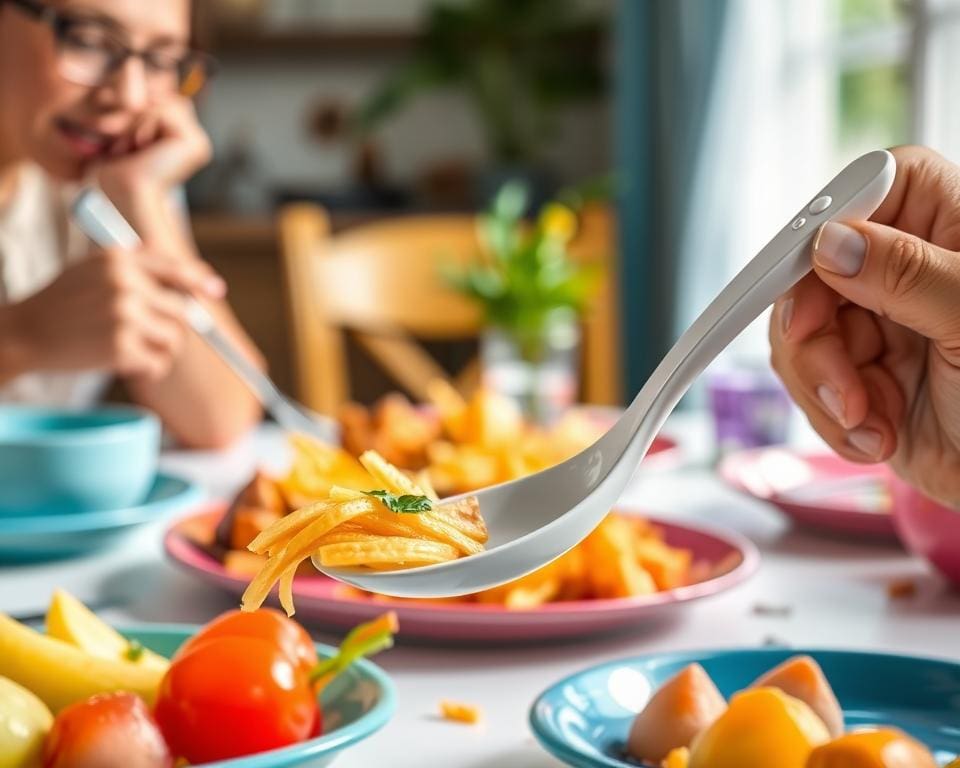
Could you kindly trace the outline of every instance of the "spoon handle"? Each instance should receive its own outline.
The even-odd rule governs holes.
[[[821,190],[731,281],[679,339],[652,374],[627,411],[628,418],[622,420],[624,445],[630,455],[623,458],[638,462],[672,410],[696,378],[728,344],[782,294],[812,270],[811,247],[821,224],[832,219],[859,220],[868,218],[882,202],[891,188],[895,175],[895,159],[888,151],[880,150],[863,155],[850,164]]]

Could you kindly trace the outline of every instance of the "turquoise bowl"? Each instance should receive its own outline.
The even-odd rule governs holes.
[[[17,406],[0,406],[0,515],[18,515],[65,514],[126,508],[137,505],[145,499],[155,478],[160,448],[161,430],[158,418],[148,411],[134,407],[112,406],[83,411]]]
[[[577,673],[553,685],[536,699],[530,713],[531,728],[543,747],[567,764],[579,768],[636,768],[640,763],[626,759],[623,748],[633,719],[660,686],[693,661],[701,664],[727,698],[747,686],[768,670],[795,655],[810,655],[821,665],[842,706],[847,727],[886,725],[900,728],[927,745],[942,766],[960,754],[960,663],[901,655],[847,651],[766,648],[655,654],[606,663]]]
[[[396,710],[396,692],[393,683],[384,671],[369,661],[362,660],[354,663],[322,692],[320,701],[323,714],[325,732],[322,736],[291,746],[238,758],[204,764],[205,768],[285,768],[289,766],[310,766],[314,768],[330,765],[339,754],[351,746],[369,737],[387,723]],[[199,626],[159,624],[120,628],[121,633],[169,659],[185,641],[199,630]],[[316,648],[320,659],[331,658],[337,649],[317,643]]]

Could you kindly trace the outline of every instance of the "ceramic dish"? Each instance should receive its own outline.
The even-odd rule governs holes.
[[[143,409],[125,406],[107,406],[87,411],[77,411],[10,405],[0,407],[0,518],[11,516],[62,514],[126,508],[143,502],[155,477],[160,447],[160,424],[155,415]]]
[[[325,732],[322,736],[291,746],[234,759],[205,764],[205,768],[283,768],[308,765],[315,768],[329,765],[337,756],[352,745],[367,738],[386,724],[396,710],[396,692],[392,682],[384,671],[369,661],[359,660],[343,673],[322,693],[321,700]],[[120,628],[123,634],[156,652],[168,657],[172,656],[182,643],[198,631],[199,627],[187,625],[145,625],[137,627]],[[322,660],[335,654],[335,648],[319,644],[315,647]]]
[[[735,533],[686,524],[679,524],[645,516],[663,529],[668,545],[691,549],[695,560],[706,560],[713,564],[728,562],[730,567],[723,573],[700,583],[655,594],[628,598],[550,603],[532,610],[510,610],[498,605],[416,602],[362,597],[323,575],[299,577],[294,581],[294,598],[297,608],[297,618],[346,627],[368,620],[388,609],[397,611],[404,636],[458,642],[501,641],[526,641],[596,635],[616,629],[640,625],[677,610],[690,601],[724,592],[738,585],[752,575],[759,563],[759,556],[753,544]],[[248,581],[227,571],[218,560],[195,544],[184,534],[187,529],[212,530],[223,513],[222,505],[177,521],[165,535],[165,551],[173,561],[202,580],[240,596]]]
[[[530,723],[536,737],[546,749],[568,765],[580,768],[635,768],[639,764],[625,759],[623,746],[633,719],[662,684],[690,663],[699,662],[727,698],[791,656],[809,654],[821,665],[843,708],[847,727],[885,724],[903,729],[928,746],[942,765],[960,753],[960,663],[880,653],[794,649],[747,649],[654,654],[611,662],[583,670],[549,687],[535,702],[530,713]]]
[[[143,504],[121,509],[44,515],[0,516],[0,562],[25,562],[73,556],[110,546],[136,527],[162,519],[198,503],[203,497],[199,487],[191,482],[171,475],[159,473]]]
[[[802,453],[783,447],[750,450],[729,455],[721,463],[718,470],[721,477],[731,486],[758,499],[775,505],[799,524],[824,531],[896,541],[897,536],[892,515],[892,500],[887,484],[887,475],[882,465],[860,465],[849,462],[832,453]]]

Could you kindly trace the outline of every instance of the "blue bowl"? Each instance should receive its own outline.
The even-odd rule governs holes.
[[[161,430],[157,416],[135,407],[111,406],[88,411],[76,411],[18,406],[2,406],[0,410],[0,515],[64,514],[125,508],[139,504],[145,499],[155,478],[160,447]]]
[[[843,708],[847,727],[878,725],[896,726],[925,743],[942,765],[960,754],[960,663],[906,656],[865,652],[788,649],[749,649],[655,654],[608,663],[581,671],[553,685],[536,700],[529,714],[532,731],[545,748],[567,764],[579,768],[635,768],[639,764],[625,759],[624,747],[632,720],[661,685],[690,663],[700,662],[726,698],[747,686],[765,672],[789,658],[801,654],[812,656],[821,665]]]
[[[387,723],[396,710],[396,692],[393,683],[384,671],[370,661],[362,660],[353,664],[324,690],[320,698],[325,732],[322,736],[291,746],[238,758],[204,764],[205,768],[282,768],[306,765],[318,768],[329,765],[339,753],[356,743],[369,737]],[[169,658],[190,637],[201,628],[189,625],[144,625],[119,629],[124,635]],[[317,643],[316,648],[320,659],[331,658],[337,649]]]

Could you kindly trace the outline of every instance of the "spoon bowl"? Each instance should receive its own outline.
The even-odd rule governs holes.
[[[860,220],[868,218],[886,197],[895,177],[895,160],[888,151],[874,151],[856,159],[815,196],[720,293],[673,346],[623,415],[606,434],[578,455],[542,472],[476,492],[491,537],[483,553],[436,565],[392,571],[324,567],[314,558],[314,566],[327,575],[367,591],[398,597],[433,598],[465,595],[512,581],[542,567],[574,547],[596,527],[618,499],[668,416],[699,374],[745,328],[782,294],[811,271],[810,249],[821,224],[832,219]]]

